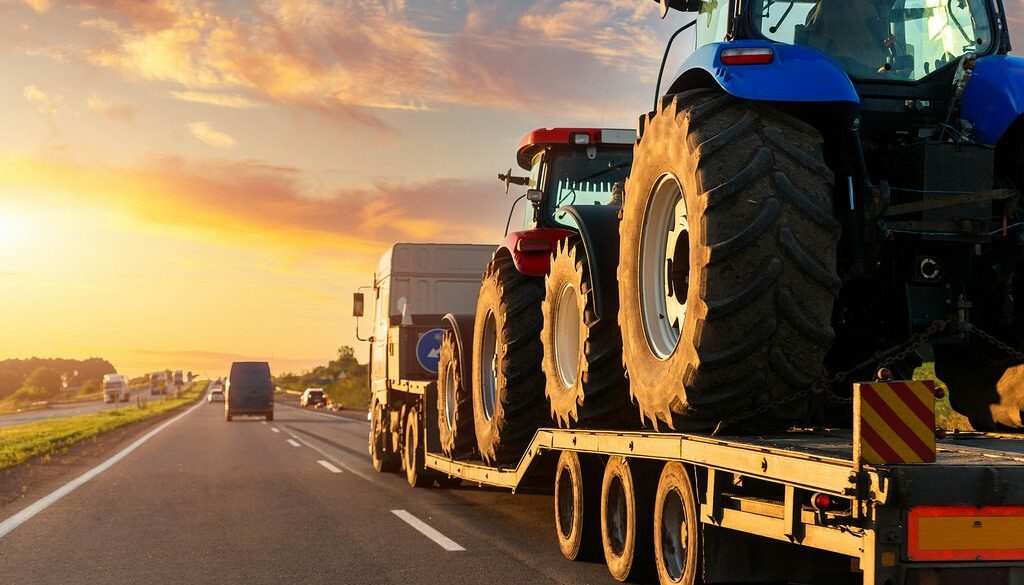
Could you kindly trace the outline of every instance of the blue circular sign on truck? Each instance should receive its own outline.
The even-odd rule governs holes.
[[[419,363],[426,371],[437,374],[439,360],[440,348],[443,338],[444,330],[440,328],[436,328],[425,332],[419,339],[416,349],[416,356]]]

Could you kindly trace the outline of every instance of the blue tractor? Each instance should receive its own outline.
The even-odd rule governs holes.
[[[1024,214],[1018,200],[1024,185],[1024,59],[1012,56],[1002,0],[661,0],[662,8],[693,12],[696,47],[650,113],[641,117],[619,225],[618,318],[631,394],[647,423],[682,429],[729,428],[743,430],[799,424],[815,416],[834,421],[850,407],[831,407],[849,397],[850,380],[870,378],[883,365],[900,377],[910,376],[923,358],[934,358],[938,376],[948,384],[952,404],[980,430],[1020,429],[1024,391],[1024,293]]]

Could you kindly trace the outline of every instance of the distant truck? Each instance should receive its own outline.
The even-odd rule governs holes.
[[[152,396],[161,395],[165,395],[167,392],[167,384],[168,378],[166,372],[155,372],[150,374],[150,392]]]
[[[103,398],[105,403],[114,403],[122,401],[128,401],[130,398],[130,388],[128,378],[120,374],[107,374],[103,376],[102,384]]]
[[[182,370],[176,370],[173,375],[174,385],[180,389],[184,384],[184,378]]]

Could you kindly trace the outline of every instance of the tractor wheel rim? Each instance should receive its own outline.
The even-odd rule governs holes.
[[[452,431],[455,427],[454,420],[456,410],[455,405],[456,398],[455,381],[455,368],[453,364],[449,363],[446,367],[445,374],[445,420],[447,428]]]
[[[483,353],[482,357],[483,373],[481,384],[482,408],[486,420],[492,420],[494,413],[496,401],[497,373],[497,337],[495,315],[489,311],[486,316],[483,330],[482,349]]]
[[[558,298],[555,315],[555,359],[560,381],[565,388],[569,389],[575,386],[578,375],[580,341],[579,337],[580,325],[580,313],[578,305],[576,288],[571,284],[566,284],[562,289]]]
[[[688,520],[682,498],[678,490],[672,488],[667,494],[662,507],[662,517],[660,529],[662,541],[657,545],[661,547],[661,555],[665,571],[674,582],[680,582],[686,569],[688,549]]]
[[[656,184],[648,204],[642,224],[639,257],[639,292],[641,315],[646,339],[651,350],[658,359],[665,360],[673,354],[679,342],[687,311],[687,296],[689,281],[690,254],[688,217],[685,200],[679,182],[672,175],[665,175]]]

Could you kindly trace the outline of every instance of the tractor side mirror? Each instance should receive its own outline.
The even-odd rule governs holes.
[[[364,314],[364,293],[355,292],[353,296],[353,317],[362,317]]]
[[[526,198],[530,201],[536,203],[540,203],[543,199],[543,192],[538,189],[529,189],[526,194]]]
[[[704,0],[655,0],[661,5],[661,18],[665,18],[665,17],[670,9],[686,12],[698,12]]]

